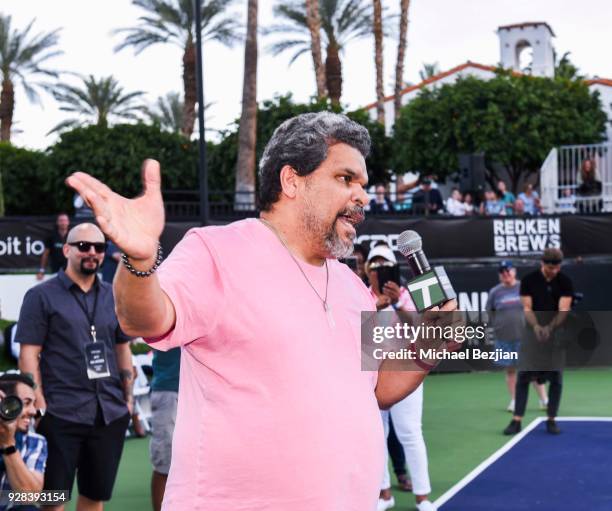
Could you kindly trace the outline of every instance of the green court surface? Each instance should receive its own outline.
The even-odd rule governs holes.
[[[435,374],[426,379],[425,390],[423,428],[428,449],[430,473],[433,488],[432,500],[438,497],[509,439],[500,433],[512,417],[505,409],[508,403],[503,373]],[[564,372],[564,387],[560,415],[569,416],[612,416],[612,370],[574,370]],[[131,439],[126,442],[113,499],[104,508],[110,511],[142,511],[151,509],[149,486],[151,472],[148,456],[148,440]],[[395,511],[406,511],[415,509],[413,495],[394,490],[396,501]],[[537,399],[534,391],[530,388],[530,399],[524,425],[543,413],[537,409]],[[72,502],[66,509],[75,510]]]

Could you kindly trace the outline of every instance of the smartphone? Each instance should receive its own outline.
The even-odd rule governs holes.
[[[386,282],[395,282],[399,287],[400,283],[400,270],[398,264],[390,266],[380,266],[376,268],[377,275],[378,279],[378,284],[381,292]]]

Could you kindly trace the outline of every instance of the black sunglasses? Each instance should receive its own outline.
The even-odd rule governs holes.
[[[106,248],[106,242],[93,242],[80,241],[68,243],[69,246],[75,247],[80,251],[78,252],[86,253],[90,251],[91,247],[94,247],[96,253],[101,254],[105,252]]]
[[[548,265],[552,265],[557,266],[555,265],[560,265],[562,261],[557,259],[543,259],[543,263]]]

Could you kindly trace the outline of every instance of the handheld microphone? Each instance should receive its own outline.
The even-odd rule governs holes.
[[[422,240],[418,232],[407,230],[400,234],[397,242],[398,250],[405,256],[414,276],[406,286],[418,312],[422,312],[435,306],[440,305],[452,299],[456,298],[456,294],[443,267],[439,266],[431,267],[422,249]]]

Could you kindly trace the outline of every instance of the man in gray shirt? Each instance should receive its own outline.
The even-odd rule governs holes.
[[[524,329],[524,315],[522,303],[520,299],[520,282],[516,277],[516,270],[510,260],[502,260],[498,267],[500,283],[489,291],[486,309],[489,313],[495,336],[495,348],[508,353],[517,353]],[[506,369],[506,383],[511,400],[507,408],[508,412],[513,412],[515,407],[516,363],[513,359],[500,359],[494,363]],[[548,400],[545,385],[533,382],[540,399],[540,408],[545,408]]]

